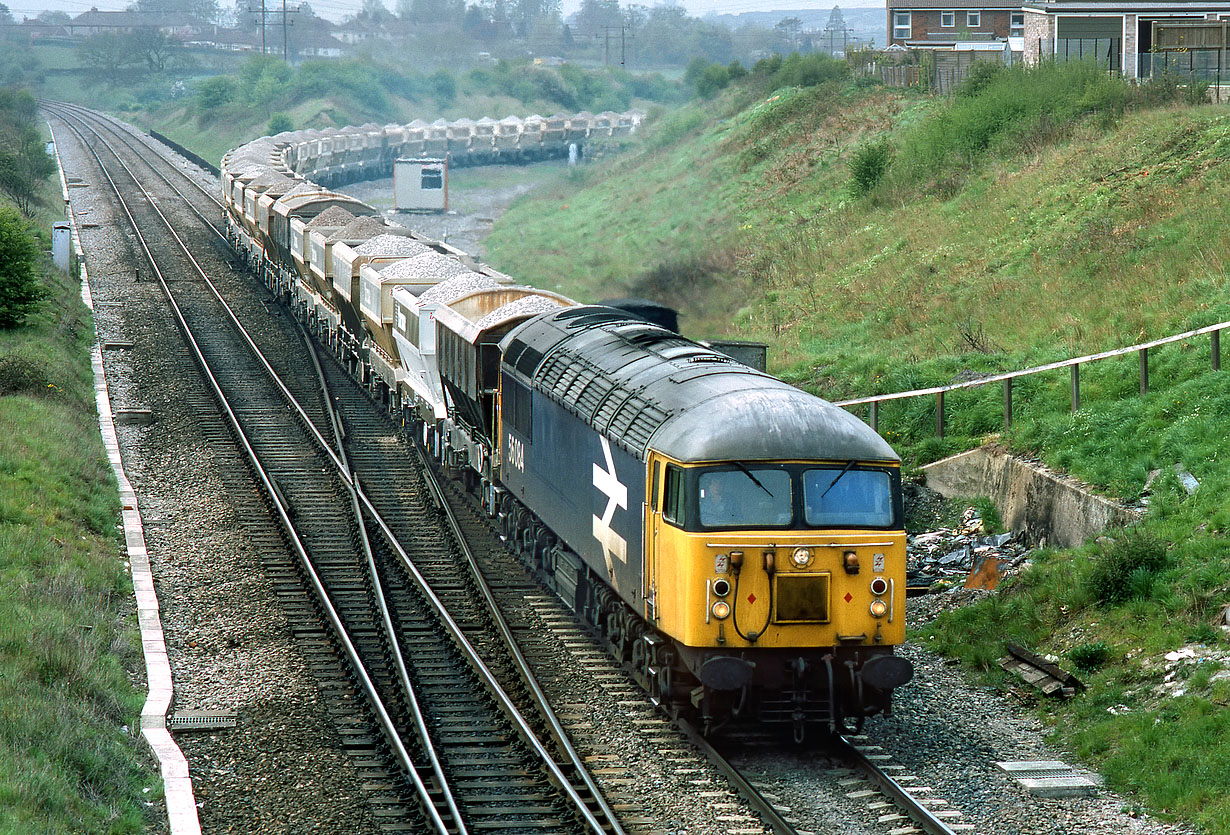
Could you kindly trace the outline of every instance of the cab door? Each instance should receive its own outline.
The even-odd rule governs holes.
[[[648,481],[646,493],[647,500],[643,506],[644,526],[644,569],[642,594],[644,602],[644,616],[651,622],[657,622],[659,615],[657,609],[658,573],[660,561],[659,548],[662,518],[662,489],[665,467],[663,459],[655,453],[650,452],[647,477]]]

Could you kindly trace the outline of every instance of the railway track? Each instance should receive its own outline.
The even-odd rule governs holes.
[[[622,831],[615,808],[641,830],[655,826],[628,797],[613,809],[569,739],[587,737],[583,703],[565,704],[562,719],[551,710],[541,687],[520,669],[545,666],[544,626],[607,680],[666,758],[687,762],[687,745],[704,753],[772,832],[816,831],[792,816],[684,722],[676,728],[652,712],[621,669],[570,611],[541,588],[499,541],[487,519],[455,482],[440,483],[397,427],[376,409],[368,393],[329,355],[318,358],[321,380],[306,370],[289,317],[282,309],[251,298],[252,282],[232,272],[228,254],[217,253],[212,265],[236,318],[255,324],[275,315],[282,334],[275,339],[262,324],[248,336],[226,341],[210,324],[232,314],[226,305],[196,299],[207,270],[163,277],[168,298],[181,298],[187,332],[202,331],[201,352],[238,381],[285,375],[280,399],[261,400],[254,384],[229,383],[236,431],[221,420],[213,398],[197,398],[192,404],[213,447],[233,446],[232,433],[270,466],[264,492],[254,488],[251,471],[261,469],[236,452],[222,456],[222,474],[251,540],[257,543],[268,575],[316,678],[346,749],[364,781],[369,803],[385,831]],[[891,797],[893,832],[949,833],[955,831],[856,749],[846,755],[875,791]],[[169,188],[194,194],[195,207],[177,222],[196,226],[199,242],[226,239],[209,217],[218,202],[189,175],[170,164],[157,178]],[[87,144],[126,147],[151,171],[160,167],[149,144],[106,119]],[[167,244],[144,244],[151,265],[182,258]],[[133,229],[152,230],[164,222],[152,214],[132,216]],[[146,194],[138,203],[148,212],[173,202]],[[86,119],[90,111],[50,107],[64,119]],[[321,611],[334,605],[337,630],[324,629]],[[265,361],[251,359],[253,350],[283,342]],[[608,767],[607,790],[625,779],[623,770]],[[285,544],[299,536],[312,566]],[[268,525],[270,502],[285,524],[282,529]],[[500,616],[529,602],[531,616]],[[355,669],[371,665],[366,680]],[[317,476],[333,471],[326,485]]]
[[[362,757],[393,754],[399,773],[386,807],[407,820],[384,827],[466,833],[470,828],[503,831],[623,831],[609,807],[592,791],[582,798],[494,676],[427,584],[406,582],[415,575],[405,552],[369,503],[359,511],[359,493],[343,456],[325,442],[319,427],[335,418],[325,395],[303,408],[283,382],[271,397],[268,380],[278,377],[243,327],[217,327],[233,315],[151,194],[102,133],[74,125],[83,144],[90,145],[100,167],[123,206],[133,231],[184,332],[277,516],[316,597],[313,603],[333,626],[332,642],[344,647],[355,683],[336,702],[361,689],[385,739],[379,744],[369,725],[350,736],[348,745]],[[290,584],[284,566],[270,565],[276,583]],[[401,811],[416,794],[418,819]],[[395,574],[393,552],[402,558],[408,572]],[[437,541],[417,544],[418,551],[441,550]],[[384,535],[385,542],[368,537],[369,525]],[[123,197],[126,189],[136,189],[136,199]],[[414,654],[400,651],[413,641]],[[574,782],[586,783],[582,768]]]

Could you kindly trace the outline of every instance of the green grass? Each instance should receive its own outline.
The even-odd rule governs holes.
[[[21,329],[0,332],[0,358],[22,371],[22,393],[0,396],[0,563],[0,833],[139,833],[148,826],[146,801],[162,790],[138,732],[143,693],[134,686],[143,669],[130,583],[122,557],[122,540],[117,531],[119,500],[99,437],[88,351],[94,332],[75,283],[57,273],[46,280],[52,297]]]

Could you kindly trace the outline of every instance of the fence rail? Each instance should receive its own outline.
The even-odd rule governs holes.
[[[838,401],[834,404],[846,408],[864,405],[869,406],[869,424],[878,433],[879,405],[885,402],[931,396],[936,397],[936,435],[943,438],[945,426],[945,393],[980,387],[998,382],[1003,384],[1004,424],[1006,430],[1012,423],[1012,384],[1015,379],[1067,368],[1070,370],[1071,412],[1080,410],[1080,383],[1079,370],[1081,365],[1137,353],[1139,358],[1140,394],[1147,393],[1149,384],[1148,351],[1153,348],[1187,340],[1208,334],[1211,340],[1210,352],[1212,370],[1221,370],[1220,332],[1230,326],[1230,322],[1222,322],[1194,330],[1127,347],[1065,360],[1016,371],[990,375],[978,379],[942,386]]]

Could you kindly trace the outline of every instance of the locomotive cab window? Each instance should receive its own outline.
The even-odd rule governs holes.
[[[803,473],[804,511],[806,525],[817,527],[885,528],[892,525],[895,518],[892,480],[887,472],[880,470],[859,470],[848,466],[806,469]]]
[[[705,527],[778,527],[787,525],[793,520],[792,480],[789,472],[780,468],[753,468],[741,466],[735,469],[710,470],[702,472],[698,478],[699,522]]]
[[[663,517],[668,521],[680,525],[685,521],[684,485],[683,470],[673,465],[668,465],[666,469],[664,490]]]

